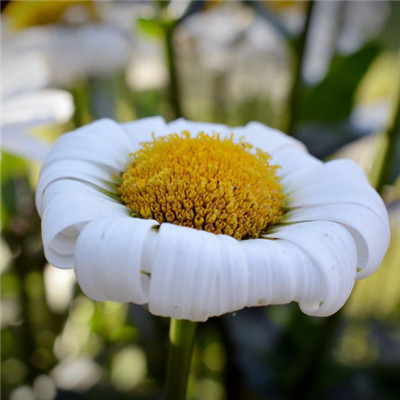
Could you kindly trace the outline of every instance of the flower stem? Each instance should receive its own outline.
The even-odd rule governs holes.
[[[186,320],[171,319],[169,335],[170,343],[166,383],[165,398],[167,400],[184,400],[186,397],[186,393],[191,360],[194,344],[195,334],[197,323]]]

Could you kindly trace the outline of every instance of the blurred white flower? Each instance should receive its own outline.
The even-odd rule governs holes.
[[[66,390],[71,390],[79,392],[86,392],[96,384],[101,378],[103,374],[103,371],[101,367],[91,359],[87,357],[80,357],[78,358],[71,358],[60,361],[55,368],[51,371],[51,375],[55,380],[57,387]]]
[[[67,92],[60,90],[43,88],[49,81],[49,74],[46,64],[41,56],[35,53],[21,54],[5,50],[3,53],[4,59],[2,74],[3,85],[1,94],[2,102],[1,137],[1,148],[11,153],[37,161],[42,161],[50,148],[49,144],[32,136],[32,129],[46,124],[66,122],[72,115],[74,111],[72,96]]]
[[[338,30],[340,26],[338,20],[340,13],[340,8],[343,5],[339,2],[334,2],[327,1],[323,2],[316,2],[314,6],[313,15],[311,20],[310,31],[308,38],[303,70],[304,79],[311,84],[315,84],[324,78],[335,50],[335,42]]]
[[[63,270],[57,269],[48,264],[44,267],[44,279],[46,300],[49,307],[53,312],[60,313],[65,311],[70,303],[73,296],[74,286],[76,281],[75,276],[71,270]]]
[[[189,36],[197,42],[197,48],[201,62],[209,68],[215,70],[224,70],[228,67],[237,43],[245,33],[246,29],[248,29],[252,20],[252,15],[251,10],[234,7],[230,4],[225,6],[215,7],[205,11],[196,13],[184,22],[183,26]]]
[[[358,50],[363,45],[370,40],[376,38],[376,36],[384,26],[391,10],[391,2],[383,1],[376,2],[372,1],[353,1],[345,3],[345,9],[343,26],[338,39],[338,47],[341,52],[346,53],[351,53]]]
[[[45,59],[50,70],[50,78],[52,83],[56,85],[68,86],[83,78],[90,76],[104,76],[122,70],[127,64],[131,55],[130,39],[126,32],[118,29],[111,25],[99,23],[97,24],[87,24],[80,26],[52,25],[28,28],[15,35],[11,38],[13,50],[18,53],[35,51],[41,53]]]
[[[127,84],[133,89],[137,91],[157,89],[165,86],[168,81],[168,72],[164,60],[163,48],[157,43],[151,43],[137,40],[135,46],[136,52],[141,56],[132,59],[127,69]]]
[[[50,263],[60,268],[74,268],[79,284],[91,299],[147,304],[152,314],[196,321],[253,306],[297,302],[306,314],[318,316],[331,315],[341,308],[349,296],[355,281],[373,273],[382,260],[389,244],[389,228],[387,212],[382,200],[368,182],[362,170],[350,160],[339,160],[323,163],[308,154],[304,146],[296,140],[256,122],[233,128],[224,125],[192,122],[181,119],[166,124],[162,118],[153,117],[122,125],[110,120],[101,120],[65,135],[58,140],[42,168],[37,191],[36,204],[41,217],[45,254]],[[260,150],[252,150],[245,142]],[[171,136],[175,132],[183,134]]]
[[[265,94],[277,104],[285,100],[286,92],[290,82],[290,72],[288,68],[288,55],[286,43],[274,28],[248,8],[229,3],[193,15],[182,24],[181,36],[188,39],[185,48],[186,53],[194,52],[198,63],[216,74],[222,74],[228,77],[229,81],[225,88],[228,97],[241,101]],[[186,56],[182,53],[182,58]]]

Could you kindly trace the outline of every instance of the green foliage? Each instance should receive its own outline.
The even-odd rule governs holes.
[[[164,38],[165,32],[165,28],[164,24],[160,21],[155,19],[140,18],[135,22],[137,22],[139,29],[140,32],[145,35],[151,38],[162,39]]]
[[[353,108],[355,92],[362,78],[374,59],[379,54],[380,48],[376,43],[368,43],[355,53],[348,55],[337,55],[334,59],[324,79],[317,85],[304,91],[304,96],[300,110],[300,120],[304,122],[315,122],[338,123],[348,118]]]

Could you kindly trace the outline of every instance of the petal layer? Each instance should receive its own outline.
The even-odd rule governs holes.
[[[336,204],[342,202],[360,204],[369,208],[377,214],[388,229],[388,220],[386,208],[381,198],[369,183],[365,174],[361,168],[352,160],[334,160],[323,164],[319,167],[291,182],[290,185],[286,184],[285,189],[289,194],[290,198],[290,207],[300,207],[324,204]]]
[[[206,232],[165,223],[160,226],[155,249],[150,288],[149,309],[153,314],[197,321],[204,321],[209,317],[241,309],[246,306],[247,292],[247,270],[246,259],[238,241],[230,237],[222,235],[216,235]]]
[[[45,255],[49,262],[55,266],[61,268],[73,268],[73,259],[75,244],[79,234],[83,227],[89,222],[100,217],[111,216],[117,217],[122,216],[129,217],[130,213],[126,207],[104,195],[97,190],[80,182],[69,180],[61,180],[55,182],[47,188],[43,202],[42,227],[42,232]]]
[[[106,119],[102,119],[80,128],[74,131],[61,136],[56,142],[51,152],[45,162],[47,164],[60,160],[71,159],[76,159],[104,166],[116,171],[120,171],[124,169],[126,164],[129,160],[129,154],[132,150],[132,143],[124,130],[116,122]]]
[[[88,224],[83,230],[77,242],[75,252],[75,271],[77,279],[83,290],[90,298],[100,301],[108,300],[122,302],[133,302],[139,304],[148,303],[149,278],[147,272],[147,267],[144,263],[144,253],[147,241],[153,227],[158,225],[157,221],[139,219],[128,217],[100,218]]]
[[[249,262],[252,268],[259,268],[257,261],[270,270],[265,276],[271,276],[270,281],[266,285],[264,296],[268,296],[267,288],[275,285],[276,299],[268,299],[273,303],[294,300],[299,301],[300,307],[306,314],[317,316],[327,316],[333,314],[341,308],[349,296],[355,280],[357,264],[357,249],[350,233],[338,223],[315,221],[280,227],[273,230],[266,238],[271,239],[278,239],[277,254],[283,257],[275,256],[274,243],[266,245],[266,250],[264,255],[260,246],[258,250],[258,255],[253,253]],[[252,245],[242,242],[245,248]],[[261,290],[257,295],[262,296]],[[257,274],[252,275],[257,279]],[[258,283],[253,283],[254,288]],[[297,252],[293,245],[297,246]],[[278,296],[288,296],[282,298]]]
[[[359,204],[351,203],[338,203],[336,204],[325,204],[298,208],[288,213],[285,217],[285,221],[290,222],[318,221],[333,221],[339,223],[348,230],[357,246],[358,264],[359,271],[357,278],[362,279],[372,274],[381,263],[388,246],[390,237],[390,233],[377,214],[369,208]]]

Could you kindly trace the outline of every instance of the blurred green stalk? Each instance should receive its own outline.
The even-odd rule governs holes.
[[[194,341],[197,323],[186,320],[179,320],[171,318],[169,335],[170,345],[168,361],[165,395],[165,400],[184,400],[186,397],[187,386],[190,369],[191,359],[194,345]]]
[[[393,109],[393,116],[386,131],[386,140],[384,154],[376,185],[376,189],[381,195],[385,184],[389,183],[390,181],[396,154],[397,144],[399,139],[400,131],[400,49],[398,52],[399,75],[397,81],[398,90]]]
[[[83,80],[78,82],[75,87],[71,91],[73,96],[75,107],[75,113],[73,117],[74,124],[77,128],[92,122],[93,118],[91,114],[90,107],[90,94],[89,83],[87,80]]]
[[[174,45],[173,41],[173,37],[176,26],[177,25],[173,23],[165,25],[165,47],[166,51],[167,65],[169,73],[169,95],[171,107],[174,115],[174,118],[178,118],[182,116],[182,110],[180,96],[180,89],[177,70],[176,63],[176,57]]]
[[[299,37],[294,41],[293,56],[294,60],[293,73],[293,81],[290,95],[289,96],[287,113],[287,124],[284,130],[286,133],[293,136],[293,132],[298,118],[298,113],[301,93],[302,77],[302,73],[306,50],[314,8],[315,0],[310,0],[307,4],[306,15],[304,27]]]

